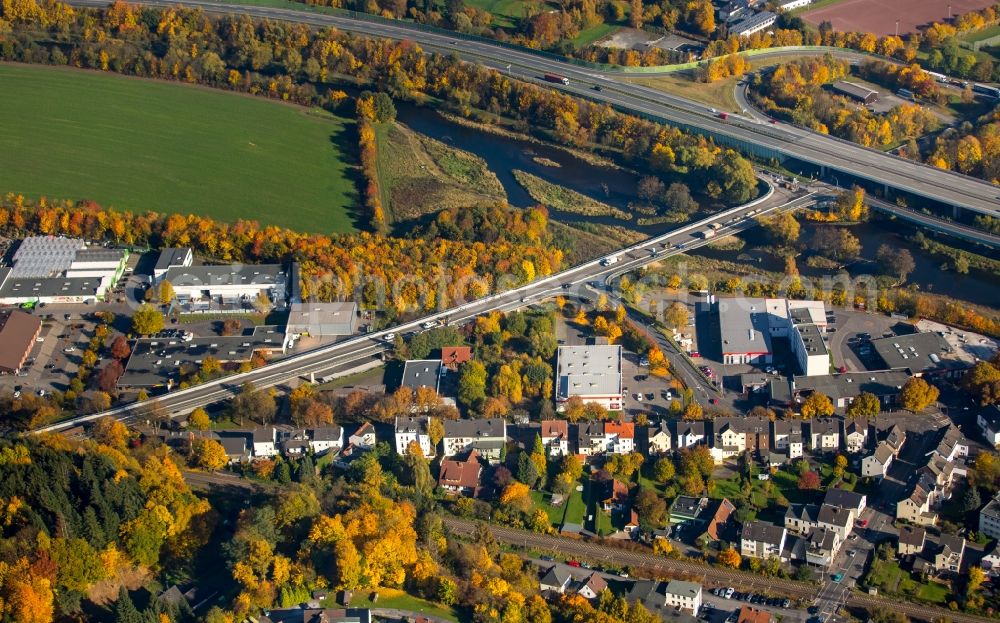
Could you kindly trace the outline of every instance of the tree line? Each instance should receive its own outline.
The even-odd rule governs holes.
[[[41,6],[33,0],[27,0],[5,7],[3,17],[13,32],[0,43],[0,59],[75,66],[147,77],[198,83],[302,104],[338,108],[347,96],[333,82],[344,77],[398,98],[423,101],[430,95],[468,118],[478,110],[512,119],[520,126],[569,146],[596,149],[616,154],[638,168],[685,178],[690,187],[707,187],[714,197],[729,202],[744,202],[757,191],[750,164],[734,152],[721,149],[710,140],[616,111],[609,106],[580,100],[554,90],[518,81],[479,65],[461,62],[457,57],[424,53],[418,45],[353,35],[333,29],[312,30],[306,26],[238,16],[209,17],[199,10],[131,6],[119,1],[106,10],[76,9],[55,2]]]

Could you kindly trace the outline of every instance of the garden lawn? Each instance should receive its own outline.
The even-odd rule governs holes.
[[[494,16],[492,25],[504,28],[512,28],[516,27],[518,19],[525,16],[527,9],[527,3],[522,0],[467,0],[466,6],[473,7],[490,13]],[[542,3],[542,10],[549,9]]]
[[[0,66],[0,115],[9,120],[0,131],[0,191],[58,199],[90,199],[121,210],[195,214],[225,221],[248,219],[307,232],[348,232],[354,230],[351,208],[358,202],[352,162],[356,148],[352,121],[326,113],[212,89],[66,68],[4,64]]]
[[[549,518],[551,524],[557,527],[561,526],[565,512],[565,505],[555,506],[550,503],[551,497],[551,493],[534,490],[530,492],[531,498],[537,507],[545,511]]]
[[[352,599],[349,606],[357,608],[382,608],[403,610],[415,613],[438,617],[444,619],[457,622],[459,618],[457,613],[453,608],[441,605],[415,597],[396,589],[382,588],[377,590],[379,597],[374,604],[370,600],[371,591],[358,591]]]

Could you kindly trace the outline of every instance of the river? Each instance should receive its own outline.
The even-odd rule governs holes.
[[[432,109],[399,102],[398,119],[416,131],[481,157],[498,177],[506,192],[511,205],[524,208],[535,203],[513,176],[514,169],[523,170],[554,184],[561,185],[613,206],[627,210],[629,203],[641,201],[637,194],[638,175],[625,170],[591,164],[558,148],[502,136],[449,122]],[[945,258],[932,256],[904,239],[916,230],[900,221],[876,221],[852,226],[851,230],[862,243],[861,260],[850,265],[847,270],[853,276],[878,273],[873,260],[880,244],[910,248],[917,266],[907,281],[925,291],[979,304],[994,306],[1000,305],[1000,276],[974,271],[962,276],[953,270],[940,270]],[[706,248],[695,252],[701,255],[732,261],[753,262],[768,270],[782,271],[783,263],[760,251],[720,251]],[[593,217],[553,211],[553,217],[561,221],[622,225],[651,235],[676,228],[679,224],[666,224],[644,227],[609,217]],[[1000,253],[971,246],[943,236],[942,242],[999,260]],[[804,222],[799,240],[808,242],[818,227],[827,226]],[[761,231],[757,229],[744,233],[751,247],[764,244]],[[799,263],[799,271],[805,276],[819,276],[830,272],[807,267],[803,258]],[[558,167],[541,165],[535,158],[543,158],[558,163]]]

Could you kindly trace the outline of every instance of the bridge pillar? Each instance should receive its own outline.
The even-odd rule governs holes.
[[[953,206],[952,207],[952,218],[956,220],[960,217],[961,212],[961,208],[959,206],[955,205]]]
[[[827,170],[825,165],[821,165],[820,168],[820,179],[825,178],[827,174]]]

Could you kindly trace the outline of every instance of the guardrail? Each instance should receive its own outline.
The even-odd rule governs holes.
[[[456,313],[507,299],[514,299],[545,284],[558,281],[586,269],[599,266],[603,258],[598,258],[536,280],[511,290],[486,296],[412,321],[389,329],[367,334],[293,355],[258,369],[225,377],[176,391],[165,395],[172,400],[186,397],[213,387],[219,388],[224,385],[237,386],[258,376],[298,365],[308,359],[384,338],[389,334],[419,327],[426,322],[445,320]],[[61,431],[105,417],[115,417],[128,415],[140,410],[158,399],[152,398],[141,403],[132,403],[97,413],[76,417],[36,429],[36,433]],[[616,252],[616,254],[627,253],[661,241],[669,237],[701,227],[729,214],[745,209],[768,199],[774,194],[774,188],[768,182],[768,191],[765,195],[746,204],[738,206],[659,236],[630,246]]]

